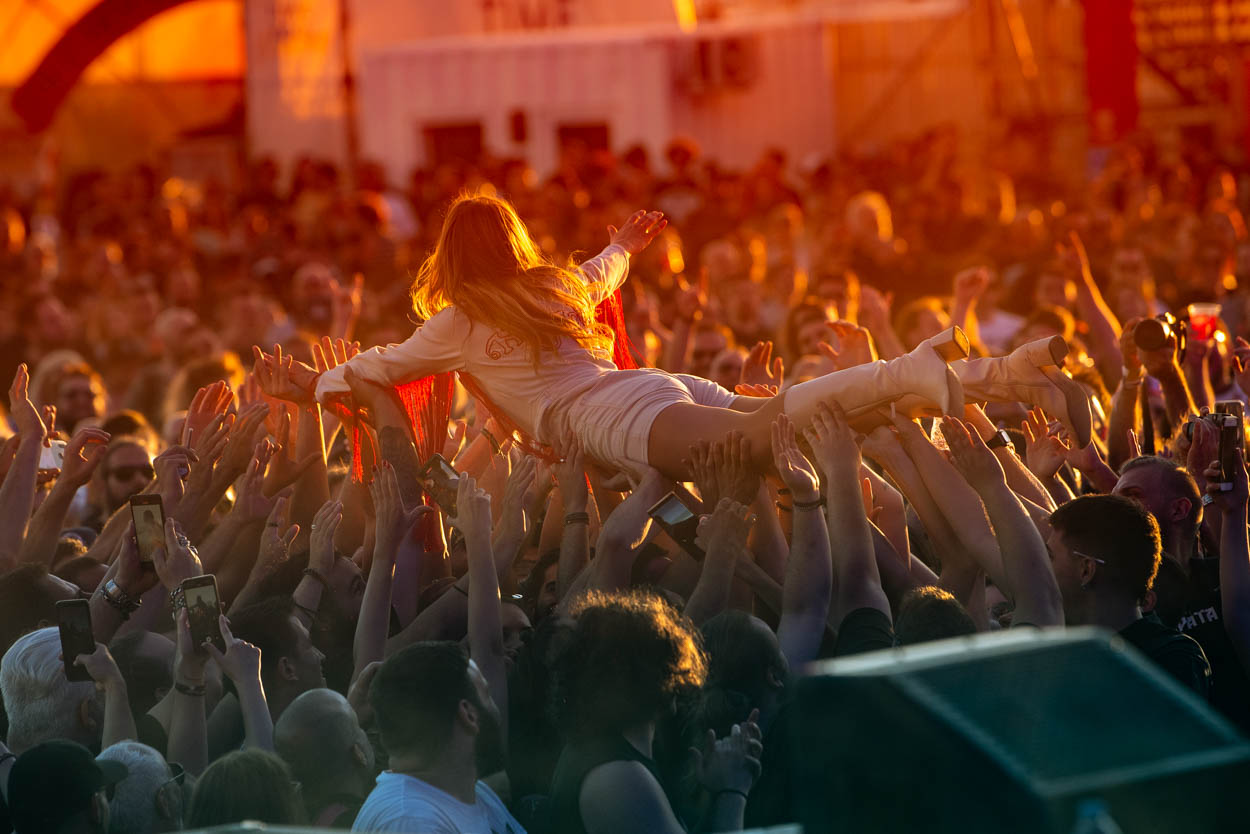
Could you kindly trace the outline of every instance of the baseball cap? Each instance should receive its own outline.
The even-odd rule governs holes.
[[[100,790],[118,783],[128,775],[127,767],[120,762],[95,759],[86,747],[68,740],[52,740],[38,745],[21,754],[14,763],[8,778],[8,803],[15,834],[31,834],[55,830],[69,817],[86,809],[93,795]]]

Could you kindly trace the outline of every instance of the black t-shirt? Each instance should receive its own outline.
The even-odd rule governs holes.
[[[1211,670],[1211,704],[1245,732],[1250,732],[1250,680],[1237,657],[1223,621],[1219,582],[1219,560],[1215,558],[1194,558],[1189,563],[1189,584],[1183,611],[1175,626],[1178,631],[1196,640],[1208,659]]]
[[[598,766],[617,761],[633,761],[641,763],[662,786],[663,784],[655,762],[640,752],[620,735],[570,742],[564,749],[557,764],[552,784],[549,808],[550,820],[549,830],[557,834],[586,834],[580,811],[580,792],[586,776]]]
[[[1177,680],[1192,690],[1205,700],[1209,699],[1211,690],[1211,670],[1208,660],[1201,647],[1194,639],[1164,625],[1152,612],[1119,631],[1120,636]]]
[[[834,650],[834,655],[839,657],[880,650],[894,647],[895,643],[891,618],[885,613],[873,608],[859,608],[845,615],[839,627]]]

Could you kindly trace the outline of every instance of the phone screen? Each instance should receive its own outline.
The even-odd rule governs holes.
[[[677,525],[692,518],[694,513],[674,495],[671,495],[656,507],[655,517],[661,520],[668,525]]]
[[[672,539],[696,560],[701,560],[705,554],[703,550],[695,543],[699,519],[682,498],[675,492],[671,492],[650,508],[647,514],[663,527]]]
[[[152,562],[152,551],[164,545],[164,520],[163,506],[159,495],[136,495],[129,500],[135,531],[140,559],[145,562]]]
[[[38,468],[41,471],[58,470],[62,468],[63,462],[64,452],[67,445],[65,441],[57,440],[52,440],[49,446],[43,448],[41,452]]]
[[[211,640],[220,651],[226,651],[219,624],[220,608],[215,578],[211,575],[188,578],[181,584],[187,608],[192,641],[196,647],[202,646],[205,640]]]
[[[96,649],[90,616],[90,603],[86,600],[66,600],[56,603],[56,607],[63,659],[67,678],[71,681],[91,681],[90,675],[84,667],[75,665],[74,661],[80,655],[93,653]]]

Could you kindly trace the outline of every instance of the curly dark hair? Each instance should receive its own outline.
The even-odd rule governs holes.
[[[638,592],[590,592],[575,603],[570,614],[577,620],[567,645],[555,663],[553,686],[553,709],[555,719],[571,737],[588,737],[618,733],[630,726],[659,717],[668,710],[676,697],[702,687],[707,677],[707,660],[699,633],[692,623],[659,596]]]

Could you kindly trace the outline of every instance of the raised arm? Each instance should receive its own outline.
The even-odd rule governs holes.
[[[457,515],[448,521],[465,536],[469,573],[468,606],[469,611],[468,634],[470,656],[482,673],[501,716],[501,729],[507,733],[508,694],[499,582],[491,549],[491,515],[490,498],[471,477],[461,476],[458,486]]]
[[[1070,232],[1070,247],[1065,259],[1069,274],[1076,287],[1077,293],[1076,303],[1082,319],[1088,325],[1090,347],[1102,376],[1109,382],[1118,380],[1121,369],[1117,364],[1120,326],[1116,316],[1104,299],[1093,278],[1087,254],[1076,232]]]
[[[728,609],[736,564],[739,560],[747,558],[745,548],[747,535],[754,519],[750,516],[748,508],[728,497],[721,499],[714,511],[701,525],[699,535],[706,554],[697,583],[683,612],[697,625],[701,625],[718,614]]]
[[[57,544],[69,507],[78,489],[87,484],[104,455],[110,435],[97,428],[86,428],[77,432],[66,447],[60,472],[51,490],[32,517],[18,557],[19,563],[41,563],[51,568]]]
[[[47,431],[46,427],[38,411],[28,397],[29,375],[25,364],[20,364],[9,392],[10,415],[15,423],[20,440],[15,458],[0,486],[0,571],[6,572],[17,566],[19,553],[24,541],[34,502],[37,469]]]
[[[589,492],[584,465],[584,456],[579,440],[570,433],[560,447],[561,461],[554,469],[564,513],[560,541],[557,571],[557,596],[563,598],[575,579],[585,568],[589,561],[590,539]]]
[[[1220,548],[1219,555],[1220,589],[1224,626],[1238,658],[1243,668],[1250,668],[1250,542],[1247,537],[1247,505],[1250,500],[1250,488],[1244,463],[1235,467],[1232,491],[1222,491],[1220,483],[1223,479],[1219,462],[1215,459],[1205,471],[1207,493],[1213,500],[1211,506],[1219,506],[1221,513]]]
[[[882,587],[873,545],[870,524],[865,514],[859,476],[861,460],[859,447],[840,407],[835,403],[833,407],[821,406],[804,434],[816,455],[818,465],[826,477],[827,518],[836,582],[834,617],[840,622],[853,611],[864,608],[876,609],[891,618],[891,612],[887,597]]]
[[[273,722],[267,703],[261,679],[261,650],[255,646],[232,635],[227,618],[223,614],[219,618],[219,627],[227,649],[223,653],[207,640],[203,647],[217,663],[224,673],[234,684],[243,718],[245,733],[245,746],[273,752]]]
[[[1014,621],[1040,626],[1063,626],[1064,620],[1061,595],[1052,569],[1046,544],[1025,509],[1007,484],[1000,464],[978,435],[959,420],[948,417],[943,419],[941,428],[950,450],[953,464],[976,491],[984,505],[1000,545],[1004,583],[999,585],[1004,592],[1010,594],[1015,604]]]
[[[816,471],[798,447],[789,417],[781,414],[771,427],[771,443],[774,464],[783,483],[789,490],[792,521],[790,552],[783,579],[782,610],[778,628],[779,643],[792,668],[798,668],[817,657],[828,617],[837,576],[831,560],[830,529],[824,516]]]
[[[126,683],[106,645],[97,642],[94,653],[80,655],[74,660],[75,664],[84,668],[104,694],[104,712],[101,747],[105,748],[125,740],[137,740],[138,735],[128,699]]]

